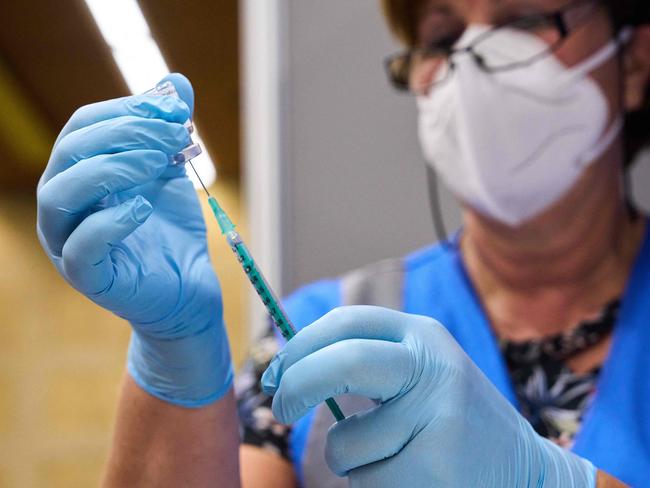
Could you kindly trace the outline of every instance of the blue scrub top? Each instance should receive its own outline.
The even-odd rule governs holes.
[[[636,261],[623,298],[618,322],[614,331],[610,353],[601,370],[594,401],[587,410],[573,447],[575,453],[590,460],[599,468],[634,486],[648,486],[650,475],[650,225],[647,225],[644,242]],[[517,407],[517,400],[510,381],[508,372],[488,320],[462,262],[457,246],[434,245],[404,257],[403,312],[433,317],[445,326],[468,354],[507,399]],[[324,280],[298,290],[285,301],[286,311],[299,330],[342,304],[341,280]],[[313,411],[293,425],[290,443],[292,459],[298,476],[302,480],[302,462],[306,441],[313,416]]]

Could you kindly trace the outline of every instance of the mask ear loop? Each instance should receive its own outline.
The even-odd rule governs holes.
[[[431,215],[435,233],[439,243],[448,250],[453,250],[455,247],[454,241],[450,240],[448,235],[441,210],[440,197],[437,174],[431,166],[426,165],[427,177]]]
[[[596,53],[576,65],[569,68],[569,71],[575,76],[582,76],[593,71],[604,64],[607,61],[621,51],[624,46],[627,45],[633,36],[634,30],[632,27],[626,26],[621,28],[619,32],[602,48]]]
[[[625,149],[624,154],[622,181],[624,202],[628,215],[632,222],[636,222],[640,216],[639,212],[633,198],[632,191],[631,169],[632,165],[630,160],[633,155],[628,153]],[[625,49],[632,38],[634,29],[629,26],[623,26],[617,37],[618,53],[618,64],[620,73],[624,73],[624,59]],[[619,84],[619,103],[622,112],[623,126],[622,133],[624,137],[626,132],[625,128],[627,119],[624,109],[625,91],[625,84],[623,80]]]

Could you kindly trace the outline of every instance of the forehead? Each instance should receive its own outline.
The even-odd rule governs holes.
[[[425,0],[421,5],[420,20],[426,15],[437,11],[443,13],[452,13],[462,17],[479,13],[488,13],[506,9],[519,10],[534,9],[538,10],[551,11],[562,7],[576,0]]]
[[[419,5],[416,15],[415,35],[417,44],[422,45],[430,43],[433,36],[456,33],[461,30],[469,23],[491,24],[522,16],[554,11],[578,0],[423,0]]]

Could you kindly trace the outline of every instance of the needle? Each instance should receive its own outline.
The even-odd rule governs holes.
[[[210,197],[211,196],[205,185],[200,177],[191,160],[186,161],[189,163],[197,178],[204,190],[208,197]]]

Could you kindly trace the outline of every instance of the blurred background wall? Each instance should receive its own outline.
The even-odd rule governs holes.
[[[59,276],[39,246],[35,232],[36,219],[35,188],[57,133],[77,107],[88,103],[130,94],[126,82],[84,1],[14,0],[0,2],[0,90],[0,195],[0,487],[96,487],[107,452],[129,335],[129,326],[76,292]],[[219,181],[212,188],[245,233],[245,213],[240,203],[239,66],[238,2],[234,0],[179,2],[172,0],[140,0],[139,5],[147,19],[151,32],[171,70],[183,72],[192,80],[196,94],[195,121],[219,171]],[[211,255],[223,286],[226,320],[229,327],[235,361],[239,364],[246,348],[246,307],[242,274],[214,225],[208,220]],[[151,87],[159,80],[150,79]]]
[[[291,2],[288,18],[288,83],[284,95],[288,101],[285,106],[287,123],[285,131],[287,188],[283,214],[291,239],[286,242],[286,285],[289,289],[327,274],[332,276],[379,259],[398,256],[433,240],[425,172],[418,145],[414,97],[394,92],[387,82],[382,59],[400,48],[388,32],[377,1],[357,1],[333,0],[327,2],[309,1]]]

